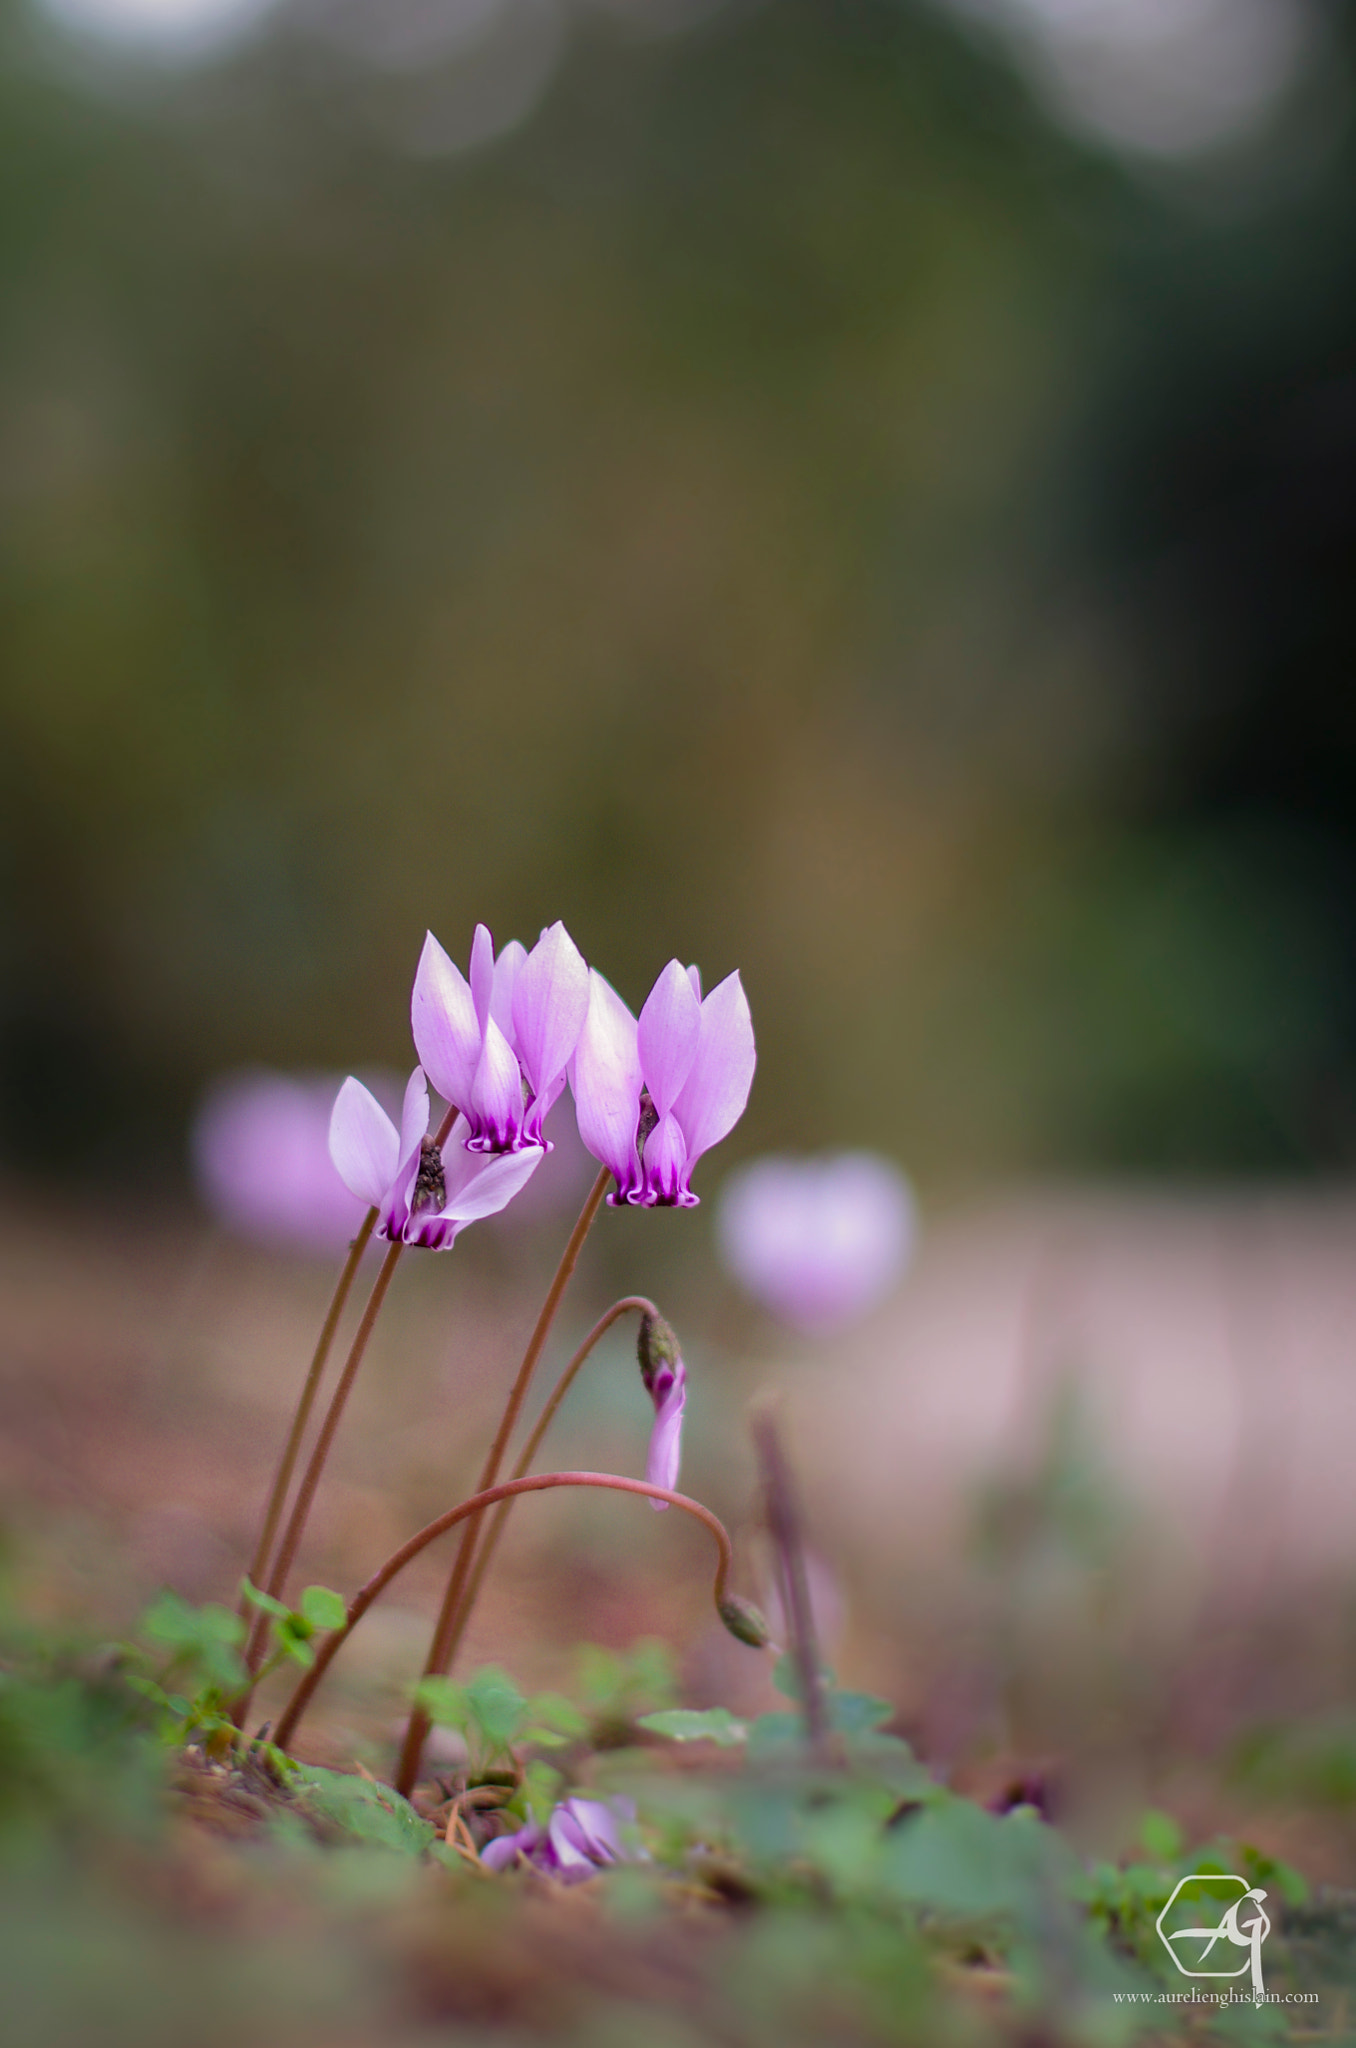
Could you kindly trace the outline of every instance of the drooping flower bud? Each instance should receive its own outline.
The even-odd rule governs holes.
[[[756,1648],[766,1647],[772,1639],[769,1624],[755,1604],[742,1596],[727,1594],[718,1604],[719,1616],[724,1626],[737,1640]]]
[[[674,1490],[680,1468],[682,1420],[686,1396],[686,1372],[676,1334],[664,1318],[647,1311],[642,1317],[638,1332],[637,1353],[642,1380],[655,1406],[655,1420],[647,1459],[646,1478],[650,1483]],[[654,1508],[664,1509],[668,1503],[653,1500]]]
[[[640,1372],[647,1391],[654,1395],[656,1374],[661,1365],[675,1373],[682,1365],[681,1348],[671,1325],[661,1316],[647,1312],[642,1315],[637,1334],[637,1353]]]

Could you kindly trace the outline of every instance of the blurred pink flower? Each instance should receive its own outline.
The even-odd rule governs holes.
[[[224,1076],[211,1085],[195,1117],[189,1143],[198,1189],[213,1215],[230,1228],[260,1240],[329,1254],[342,1248],[357,1232],[367,1205],[346,1188],[329,1157],[328,1132],[336,1085],[334,1078],[283,1074],[256,1068]]]
[[[734,1173],[724,1187],[718,1217],[719,1243],[727,1267],[744,1288],[783,1322],[795,1328],[826,1329],[859,1318],[883,1299],[904,1272],[917,1234],[914,1199],[907,1178],[888,1160],[863,1151],[816,1158],[767,1157]]]
[[[619,1795],[606,1803],[575,1796],[556,1805],[545,1828],[533,1821],[514,1833],[493,1839],[481,1852],[481,1862],[491,1870],[505,1870],[521,1860],[569,1885],[597,1875],[600,1870],[627,1858],[618,1823],[634,1821],[635,1808],[631,1801]]]
[[[569,1071],[580,1134],[591,1153],[613,1172],[617,1184],[608,1202],[644,1206],[696,1206],[689,1178],[700,1156],[725,1137],[744,1113],[757,1063],[751,1017],[738,972],[731,974],[703,999],[697,969],[671,960],[658,978],[637,1020],[597,970],[590,972],[588,1010]]]

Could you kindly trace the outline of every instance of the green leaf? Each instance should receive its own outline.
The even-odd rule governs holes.
[[[463,1686],[446,1677],[433,1676],[422,1679],[414,1692],[415,1703],[424,1708],[434,1726],[450,1728],[463,1733],[471,1716]]]
[[[404,1855],[421,1855],[434,1839],[435,1831],[392,1787],[362,1778],[310,1766],[296,1766],[289,1779],[301,1805],[317,1819],[345,1836]]]
[[[787,1651],[778,1659],[771,1674],[774,1687],[786,1698],[800,1703],[802,1696],[799,1669],[793,1654]],[[821,1666],[821,1678],[826,1689],[831,1689],[835,1682],[834,1673],[826,1666]]]
[[[894,1716],[895,1708],[891,1702],[865,1693],[831,1691],[827,1700],[830,1722],[833,1728],[847,1735],[866,1734],[880,1727]]]
[[[1185,1846],[1181,1830],[1172,1817],[1159,1810],[1147,1809],[1141,1818],[1140,1842],[1151,1859],[1162,1865],[1173,1865],[1181,1855]]]
[[[1086,1883],[1076,1857],[1053,1831],[1030,1812],[1019,1811],[1000,1818],[966,1799],[943,1795],[890,1830],[880,1866],[881,1881],[901,1899],[943,1915],[963,1919],[987,1919],[998,1916],[1021,1920],[1039,1917],[1048,1898],[1073,1896]]]
[[[237,1648],[245,1639],[245,1623],[230,1609],[211,1603],[196,1607],[169,1591],[162,1592],[143,1616],[140,1625],[143,1636],[173,1652],[172,1662],[189,1662],[204,1681],[226,1691],[240,1687],[246,1675]]]
[[[569,1700],[560,1694],[544,1693],[533,1697],[526,1704],[526,1714],[534,1723],[551,1732],[559,1739],[579,1739],[588,1733],[588,1718]]]
[[[464,1687],[466,1704],[477,1725],[489,1743],[496,1748],[505,1748],[511,1743],[523,1723],[527,1701],[511,1678],[498,1667],[488,1666],[473,1674]]]
[[[240,1590],[242,1596],[249,1605],[276,1618],[285,1618],[291,1611],[282,1601],[256,1588],[246,1576],[241,1582]]]
[[[790,1745],[803,1744],[805,1736],[804,1723],[801,1714],[786,1711],[768,1713],[758,1717],[748,1730],[748,1755],[751,1762],[759,1761],[770,1755],[783,1754]]]
[[[327,1632],[343,1628],[347,1619],[347,1605],[340,1594],[325,1586],[313,1585],[303,1591],[300,1603],[300,1612],[313,1630]]]
[[[285,1618],[275,1622],[275,1635],[278,1646],[293,1661],[305,1668],[310,1668],[315,1662],[315,1652],[310,1648],[309,1638],[312,1632],[310,1625],[299,1615],[289,1613]]]
[[[744,1743],[748,1735],[747,1725],[737,1720],[727,1708],[718,1707],[706,1710],[669,1709],[639,1717],[637,1726],[679,1742],[707,1739],[722,1747],[736,1747]]]
[[[562,1774],[541,1760],[534,1760],[527,1765],[520,1791],[520,1797],[525,1816],[543,1825],[547,1823],[565,1782]]]

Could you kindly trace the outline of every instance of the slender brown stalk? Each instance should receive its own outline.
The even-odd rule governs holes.
[[[259,1588],[268,1565],[299,1450],[334,1338],[362,1258],[375,1226],[379,1209],[371,1207],[350,1247],[322,1327],[272,1484],[258,1541],[248,1568],[248,1580]],[[248,1601],[242,1593],[238,1611],[242,1620],[253,1620]]]
[[[494,1439],[478,1480],[478,1494],[494,1484],[542,1349],[583,1246],[612,1178],[609,1168],[601,1168],[568,1241],[531,1336]],[[452,1567],[423,1674],[436,1675],[446,1671],[452,1631],[470,1573],[479,1529],[478,1518],[469,1520]],[[410,1718],[399,1761],[396,1785],[406,1796],[415,1781],[429,1725],[428,1717],[417,1706]]]
[[[318,1483],[374,1325],[404,1246],[392,1243],[375,1282],[348,1357],[305,1472],[264,1591],[272,1598],[280,1598],[303,1534]],[[268,1615],[261,1610],[254,1616],[244,1658],[251,1682],[233,1709],[237,1726],[242,1725],[257,1678],[269,1630]],[[441,1151],[459,1114],[455,1105],[448,1105],[433,1142]],[[259,1579],[252,1570],[251,1581],[258,1587]]]
[[[594,1326],[570,1359],[510,1475],[514,1480],[528,1473],[540,1446],[582,1366],[605,1333],[625,1314],[633,1311],[658,1316],[654,1303],[644,1297],[626,1297],[614,1304]],[[466,1590],[450,1626],[444,1669],[450,1671],[512,1508],[512,1497],[501,1503],[486,1524]]]
[[[772,1406],[764,1405],[752,1416],[751,1427],[763,1477],[768,1528],[776,1550],[788,1626],[800,1690],[800,1701],[808,1742],[820,1761],[830,1761],[830,1734],[821,1660],[816,1639],[806,1576],[799,1501]]]
[[[585,1471],[569,1471],[519,1477],[479,1491],[433,1520],[391,1555],[350,1601],[344,1626],[328,1634],[318,1646],[314,1664],[306,1670],[279,1720],[272,1740],[280,1747],[287,1747],[309,1702],[336,1655],[368,1609],[391,1582],[427,1546],[462,1520],[474,1519],[487,1508],[519,1494],[568,1487],[592,1487],[631,1493],[676,1507],[702,1522],[715,1538],[719,1554],[712,1595],[718,1609],[725,1603],[733,1561],[732,1541],[718,1517],[704,1505],[680,1493],[639,1480]]]
[[[405,1245],[394,1241],[387,1250],[297,1492],[295,1501],[281,1539],[265,1591],[273,1598],[280,1599],[298,1549],[325,1464],[372,1331]],[[259,1613],[247,1650],[246,1663],[251,1676],[249,1687],[236,1706],[237,1726],[244,1722],[268,1629],[268,1615]]]

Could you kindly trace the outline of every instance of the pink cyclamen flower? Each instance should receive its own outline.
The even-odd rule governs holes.
[[[431,933],[426,936],[411,997],[413,1035],[420,1059],[435,1087],[466,1116],[469,1132],[465,1142],[473,1152],[506,1153],[543,1143],[542,1121],[561,1093],[588,1006],[588,969],[561,922],[543,931],[531,953],[512,940],[495,959],[491,934],[482,924],[475,927],[469,984]]]
[[[468,1123],[459,1115],[442,1153],[428,1135],[429,1095],[423,1068],[416,1067],[406,1088],[400,1131],[364,1086],[352,1076],[345,1081],[333,1106],[329,1138],[331,1158],[346,1186],[365,1202],[379,1208],[377,1234],[389,1241],[435,1249],[449,1248],[465,1224],[500,1212],[524,1186],[543,1156],[543,1146],[531,1145],[502,1156],[487,1156],[467,1150]]]
[[[636,1344],[642,1380],[655,1406],[655,1418],[650,1441],[645,1476],[648,1483],[675,1490],[680,1470],[682,1424],[686,1398],[686,1371],[676,1335],[665,1319],[646,1313],[642,1318]],[[658,1510],[667,1509],[668,1502],[651,1501],[649,1505]]]
[[[819,1158],[764,1158],[735,1172],[723,1188],[718,1217],[720,1246],[726,1266],[748,1291],[784,1323],[797,1328],[825,1330],[848,1322],[873,1308],[892,1289],[908,1262],[916,1233],[914,1198],[908,1180],[890,1160],[858,1151]]]
[[[627,1858],[618,1823],[634,1821],[635,1810],[632,1802],[619,1796],[606,1803],[575,1796],[556,1805],[545,1828],[534,1821],[512,1834],[495,1838],[481,1852],[481,1862],[492,1871],[505,1870],[521,1860],[569,1885],[597,1875],[600,1870]]]
[[[212,1085],[194,1120],[190,1143],[195,1177],[206,1203],[224,1224],[256,1239],[330,1254],[352,1239],[362,1221],[363,1205],[339,1179],[328,1152],[328,1131],[335,1084],[332,1078],[255,1070],[225,1076]]]
[[[672,959],[660,975],[637,1020],[596,969],[590,972],[588,1010],[570,1069],[580,1134],[589,1151],[613,1172],[618,1185],[608,1198],[612,1204],[696,1206],[689,1178],[700,1156],[729,1133],[747,1105],[756,1059],[751,1017],[738,972],[731,974],[702,1000],[699,972]]]

